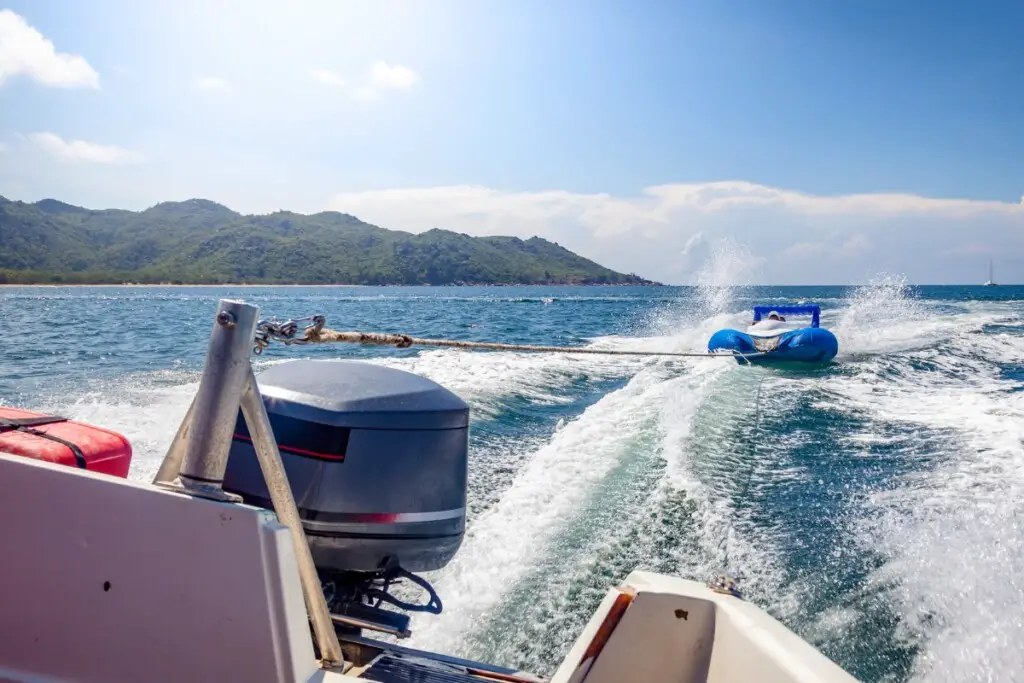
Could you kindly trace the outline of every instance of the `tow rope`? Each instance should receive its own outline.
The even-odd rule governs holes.
[[[273,341],[288,345],[298,345],[324,343],[348,343],[368,345],[389,346],[401,349],[420,346],[478,350],[561,353],[574,354],[651,357],[656,356],[698,358],[739,358],[745,360],[763,355],[763,352],[744,354],[732,351],[712,352],[689,352],[646,350],[598,349],[588,347],[577,347],[519,344],[442,339],[419,338],[404,334],[354,331],[337,331],[325,327],[326,321],[324,316],[319,315],[287,321],[263,320],[258,323],[253,350],[259,356]],[[299,335],[299,323],[307,320],[312,322]]]
[[[655,356],[695,358],[726,358],[741,359],[750,364],[749,359],[765,355],[777,346],[778,338],[767,339],[754,353],[745,354],[733,351],[704,352],[604,349],[542,345],[516,344],[459,340],[420,338],[405,334],[355,331],[338,331],[327,328],[325,315],[313,316],[283,321],[272,319],[258,321],[252,351],[258,356],[274,342],[286,345],[301,345],[327,343],[346,343],[395,347],[402,349],[418,346],[479,350],[651,357]],[[738,584],[740,577],[729,572],[729,540],[736,517],[731,515],[722,542],[725,570],[707,585],[712,590],[743,599]],[[755,402],[754,440],[750,464],[739,492],[739,499],[745,497],[752,481],[756,462],[758,436],[760,427],[762,386],[766,375],[762,374],[757,387]],[[300,323],[307,323],[304,327],[299,335]]]
[[[731,595],[741,599],[743,597],[738,584],[743,577],[739,572],[730,572],[730,540],[736,516],[734,509],[734,514],[730,515],[721,545],[723,549],[725,570],[716,577],[708,586],[714,591]],[[757,465],[757,457],[761,417],[761,398],[763,383],[768,373],[762,373],[757,386],[755,401],[755,415],[750,462],[746,475],[737,496],[741,503],[746,496],[753,479],[753,475]]]

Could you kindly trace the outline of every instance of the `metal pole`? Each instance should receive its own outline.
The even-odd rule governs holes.
[[[194,397],[186,413],[153,481],[154,484],[171,482],[178,476],[183,458],[192,420],[195,410],[196,399]]]
[[[344,665],[344,658],[337,637],[292,492],[255,376],[250,366],[248,372],[248,380],[240,401],[240,406],[278,519],[290,530],[297,559],[301,585],[308,612],[311,618],[323,662],[329,666]]]
[[[178,478],[167,486],[183,490],[189,494],[225,501],[240,502],[242,497],[224,492],[222,486],[231,442],[238,414],[240,398],[251,371],[250,359],[259,309],[241,301],[220,300],[208,348],[205,366],[195,398],[192,418],[187,428],[188,438],[184,440],[184,452]]]

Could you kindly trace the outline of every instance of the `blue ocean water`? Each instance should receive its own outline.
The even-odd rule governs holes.
[[[828,369],[802,372],[744,367],[729,359],[667,359],[335,346],[272,348],[256,361],[257,368],[295,358],[360,358],[421,373],[460,393],[473,407],[469,532],[456,560],[430,577],[445,601],[445,614],[416,617],[411,644],[549,674],[570,646],[608,586],[637,566],[705,581],[724,568],[742,572],[748,599],[767,609],[862,681],[1017,681],[1024,662],[1024,541],[1019,522],[1024,500],[1024,287],[909,287],[893,277],[864,287],[697,288],[0,287],[0,312],[9,329],[0,339],[0,403],[51,411],[120,430],[136,448],[131,477],[151,478],[195,390],[217,299],[240,298],[259,305],[264,317],[326,314],[329,327],[462,339],[634,349],[700,351],[715,329],[745,324],[754,303],[817,303],[840,342],[840,355]]]

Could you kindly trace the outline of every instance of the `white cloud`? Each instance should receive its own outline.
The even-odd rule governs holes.
[[[312,69],[308,72],[311,78],[321,84],[333,87],[343,87],[347,85],[347,81],[344,77],[337,73],[326,69]]]
[[[659,185],[631,197],[561,191],[507,192],[475,186],[396,189],[339,194],[332,198],[328,206],[385,227],[419,232],[435,226],[475,235],[498,234],[545,237],[617,270],[627,270],[670,283],[694,282],[701,259],[723,239],[745,245],[752,255],[748,267],[759,267],[759,281],[783,284],[863,281],[868,274],[896,268],[915,281],[941,282],[964,277],[978,267],[970,257],[981,243],[1005,254],[1024,254],[1024,204],[1005,202],[931,198],[905,194],[813,195],[739,181]]]
[[[382,91],[393,90],[407,90],[419,81],[419,74],[407,67],[382,61],[376,61],[369,66],[364,77],[353,81],[334,71],[323,69],[310,69],[309,74],[312,79],[323,85],[344,90],[355,100],[361,102],[369,102],[379,100],[382,96]]]
[[[62,162],[73,163],[82,162],[104,164],[117,164],[134,163],[142,160],[140,155],[129,150],[114,146],[109,146],[78,140],[66,141],[55,134],[48,132],[32,133],[27,137],[39,147]]]
[[[846,284],[867,282],[880,273],[904,275],[909,283],[981,283],[987,278],[989,259],[993,259],[997,282],[1024,282],[1024,206],[1014,199],[1005,202],[931,198],[905,194],[817,195],[737,181],[659,185],[631,194],[579,193],[557,189],[517,193],[479,186],[423,187],[330,194],[343,177],[324,168],[302,168],[283,177],[260,153],[237,161],[203,156],[203,147],[190,148],[179,160],[169,150],[152,150],[161,161],[136,167],[60,164],[39,155],[21,154],[19,138],[12,138],[12,152],[19,152],[18,164],[0,163],[0,195],[24,199],[56,197],[76,204],[140,209],[173,197],[206,197],[245,213],[268,213],[282,208],[308,213],[328,208],[348,213],[385,228],[421,232],[436,227],[474,235],[514,235],[525,239],[537,234],[608,267],[672,284]],[[53,153],[109,159],[108,148],[57,140]],[[22,139],[34,147],[48,138]]]
[[[7,80],[16,76],[26,76],[45,86],[69,88],[76,87],[99,88],[99,76],[82,56],[57,52],[54,45],[22,17],[9,10],[0,10],[0,86]]]
[[[869,251],[874,247],[871,242],[863,233],[858,233],[851,236],[841,247],[841,251],[851,255],[861,252]]]
[[[379,91],[373,88],[362,86],[354,90],[352,94],[353,98],[360,102],[371,102],[380,99],[381,96]]]
[[[210,92],[222,94],[229,94],[234,91],[230,84],[224,79],[217,77],[203,77],[195,80],[194,85],[198,89]]]
[[[10,148],[9,147],[8,145],[4,143],[0,143],[0,153],[4,153],[8,152]]]
[[[376,61],[370,67],[370,81],[374,86],[384,89],[407,89],[413,86],[419,79],[418,73],[407,67],[382,61]]]

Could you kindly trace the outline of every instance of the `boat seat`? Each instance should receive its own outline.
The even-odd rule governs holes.
[[[854,683],[854,678],[758,607],[731,595],[717,593],[701,583],[644,572],[632,572],[624,583],[625,590],[612,589],[549,683],[622,683],[633,681],[648,683],[796,683]],[[613,606],[629,594],[635,595],[615,623]]]

